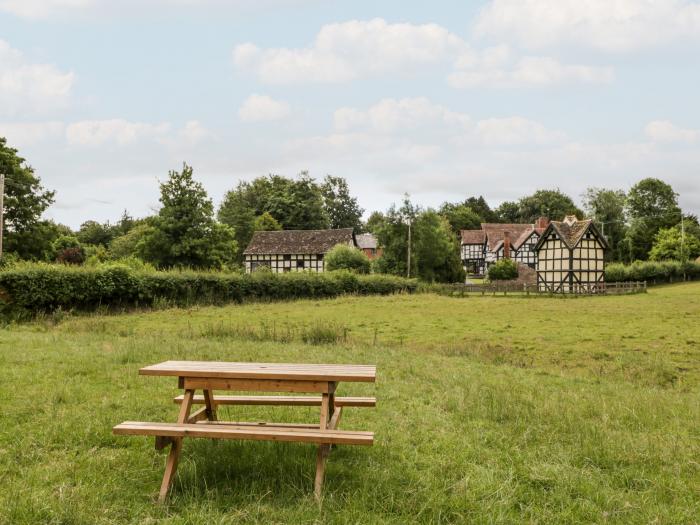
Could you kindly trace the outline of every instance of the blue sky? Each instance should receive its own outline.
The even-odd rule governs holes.
[[[329,173],[345,177],[366,210],[385,209],[406,191],[420,204],[433,206],[482,193],[493,206],[544,187],[559,187],[578,200],[588,185],[627,189],[642,177],[657,176],[673,184],[686,211],[700,213],[700,3],[688,0],[521,0],[405,2],[345,2],[310,0],[124,0],[0,0],[0,133],[29,160],[48,188],[57,189],[57,202],[47,215],[74,228],[86,219],[115,220],[125,208],[138,217],[158,207],[158,182],[187,160],[216,203],[237,181],[273,172],[291,176],[306,168],[317,178]]]

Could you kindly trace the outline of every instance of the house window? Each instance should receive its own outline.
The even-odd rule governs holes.
[[[305,265],[304,260],[299,259],[298,261],[297,259],[297,265],[296,263],[297,268],[304,268]]]
[[[285,254],[283,257],[284,260],[287,261],[291,260],[291,255],[289,254]]]
[[[317,260],[322,261],[324,257],[324,254],[317,254]]]

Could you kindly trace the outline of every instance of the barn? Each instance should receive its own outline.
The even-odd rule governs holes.
[[[536,266],[538,290],[555,293],[596,293],[603,290],[605,270],[605,252],[609,245],[591,220],[579,220],[574,216],[568,216],[562,221],[552,221],[543,233],[535,247],[537,258]]]
[[[256,231],[243,254],[246,273],[250,273],[261,267],[267,267],[274,273],[296,272],[303,271],[324,272],[324,258],[326,253],[337,244],[345,244],[356,247],[357,245],[352,227],[343,229],[309,230]]]

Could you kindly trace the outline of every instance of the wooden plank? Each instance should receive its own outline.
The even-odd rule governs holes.
[[[337,430],[340,420],[342,411],[342,407],[337,406],[329,423],[329,428],[333,430]]]
[[[195,423],[199,421],[207,419],[207,409],[206,407],[202,407],[190,415],[187,420],[187,423]]]
[[[158,500],[162,504],[165,500],[172,484],[177,468],[182,448],[182,438],[176,438],[171,440],[171,447],[166,462],[166,466],[159,493]],[[189,417],[192,405],[194,394],[194,390],[186,390],[184,394],[178,417],[178,423],[181,424],[187,421]]]
[[[318,429],[318,424],[302,423],[285,423],[263,422],[239,422],[219,421],[213,422],[203,421],[199,424],[215,424],[233,426],[256,427],[275,428],[308,429]]]
[[[321,406],[321,396],[245,396],[223,395],[214,395],[213,400],[217,405],[248,405],[271,406]],[[376,407],[376,398],[372,397],[335,397],[335,407]],[[200,395],[195,395],[193,399],[193,404],[205,404],[204,396]],[[174,403],[182,403],[183,396],[181,395],[174,398]]]
[[[209,362],[205,361],[166,361],[161,363],[144,367],[138,371],[143,375],[168,376],[203,377],[214,377],[232,379],[292,379],[308,381],[351,381],[374,382],[376,377],[376,367],[371,365],[313,364],[272,363]]]
[[[217,421],[216,407],[215,403],[213,399],[213,392],[208,389],[203,390],[203,395],[205,402],[206,413],[208,421]]]
[[[322,494],[322,489],[325,472],[326,461],[330,451],[329,445],[319,445],[317,453],[316,468],[314,487],[314,495],[316,500],[320,503]]]
[[[133,422],[127,421],[114,427],[112,432],[116,435],[139,435],[154,436],[204,438],[246,440],[257,440],[327,444],[363,445],[368,446],[373,445],[373,432],[349,431],[291,428],[279,428],[239,426],[218,423],[210,424],[204,423],[190,424],[168,423]]]
[[[329,394],[322,394],[322,399],[320,413],[320,423],[319,427],[322,431],[328,428],[329,414]]]
[[[184,377],[184,384],[186,389],[253,391],[309,393],[313,392],[318,393],[328,392],[330,383],[321,381],[294,380],[248,379],[232,379],[216,378],[194,377]]]

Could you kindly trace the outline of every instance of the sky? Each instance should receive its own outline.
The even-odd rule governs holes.
[[[47,188],[56,190],[56,201],[46,216],[75,228],[87,219],[116,222],[124,209],[137,218],[158,210],[159,182],[187,161],[216,204],[240,181],[271,173],[293,176],[304,170],[319,179],[328,174],[345,177],[366,212],[386,209],[406,193],[425,207],[482,194],[493,207],[543,188],[559,188],[579,202],[586,187],[629,188],[643,177],[658,177],[673,185],[685,212],[700,214],[700,1],[683,0],[434,0],[430,2],[297,0],[0,0],[0,134],[25,157]]]

